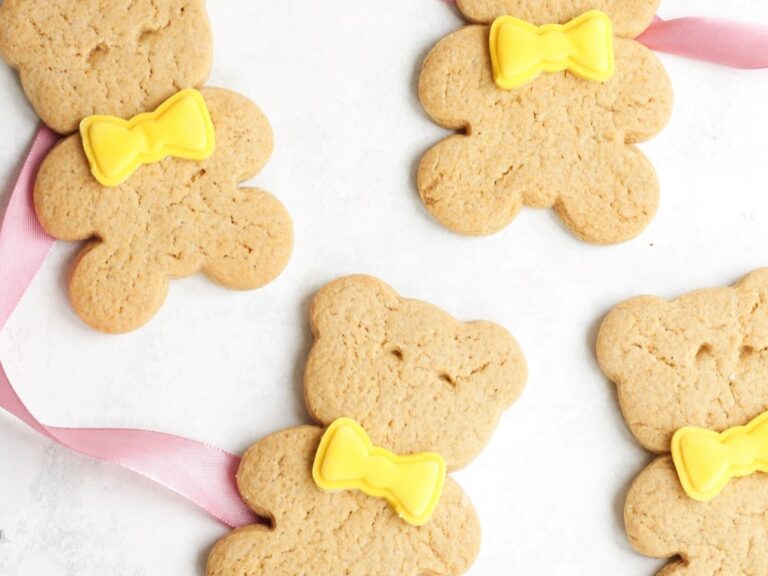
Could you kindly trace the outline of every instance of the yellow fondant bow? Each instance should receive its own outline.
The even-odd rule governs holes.
[[[509,90],[520,87],[534,80],[543,72],[561,72],[567,70],[585,79],[603,82],[611,78],[615,71],[614,41],[612,23],[608,15],[600,11],[594,10],[585,13],[564,25],[551,24],[539,27],[525,21],[509,16],[503,16],[495,20],[491,28],[490,42],[491,56],[495,83],[501,88]]]
[[[364,429],[352,419],[343,418],[334,422],[326,431],[319,446],[313,468],[313,477],[320,488],[330,491],[341,490],[359,490],[370,496],[385,499],[406,522],[419,527],[429,521],[441,498],[446,474],[445,460],[437,454],[427,453],[408,456],[398,456],[382,448],[375,447]]]
[[[104,186],[115,187],[123,183],[142,165],[158,162],[169,156],[191,160],[204,160],[210,157],[215,149],[215,137],[213,124],[204,98],[197,90],[188,89],[174,95],[153,112],[139,115],[128,121],[116,117],[101,115],[87,117],[81,122],[80,130],[85,152],[95,178]]]
[[[673,459],[684,490],[690,497],[698,501],[709,501],[716,498],[732,479],[747,476],[757,472],[768,473],[768,411],[746,426],[732,428],[720,434],[706,429],[692,427],[680,429],[673,437],[672,448]]]

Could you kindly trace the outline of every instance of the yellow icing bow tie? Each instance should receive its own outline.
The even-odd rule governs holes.
[[[319,487],[327,491],[344,490],[359,490],[370,496],[385,499],[406,522],[416,527],[427,523],[435,511],[441,497],[446,474],[445,460],[437,454],[427,453],[408,456],[398,456],[382,448],[375,447],[363,428],[352,419],[343,418],[334,422],[326,431],[319,446],[313,468],[313,477]]]
[[[732,428],[720,434],[709,430],[690,427],[679,430],[673,437],[672,448],[673,459],[684,490],[692,498],[698,501],[710,501],[718,495],[732,479],[747,476],[757,472],[768,473],[768,411],[746,426]]]
[[[534,80],[543,72],[553,73],[568,70],[585,79],[602,82],[611,78],[615,71],[613,27],[608,15],[600,11],[592,10],[564,25],[551,24],[539,27],[525,21],[509,16],[501,16],[491,26],[490,45],[494,79],[499,88],[510,90],[521,87]]]
[[[123,183],[142,165],[158,162],[169,156],[191,160],[204,160],[210,157],[215,149],[215,138],[214,129],[204,97],[196,90],[188,89],[174,95],[153,112],[139,115],[128,121],[116,117],[101,115],[87,117],[81,122],[80,130],[85,152],[95,178],[104,186],[115,187]]]

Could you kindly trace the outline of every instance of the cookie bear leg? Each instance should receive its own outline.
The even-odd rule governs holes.
[[[109,333],[124,333],[140,328],[156,314],[165,300],[168,288],[168,281],[161,266],[154,264],[151,256],[130,246],[114,247],[103,243],[93,242],[81,253],[76,263],[70,279],[70,295],[74,309],[84,321],[95,329]]]
[[[654,169],[648,160],[636,147],[626,147],[624,152],[618,151],[612,146],[601,146],[596,149],[591,162],[583,169],[581,183],[561,196],[555,204],[555,210],[566,225],[581,239],[596,244],[615,244],[627,241],[639,235],[649,224],[655,215],[659,201],[659,183]],[[624,148],[623,142],[615,144]]]
[[[220,217],[213,223],[210,231],[211,237],[206,243],[207,259],[202,271],[211,279],[231,289],[248,290],[258,288],[272,281],[283,271],[291,255],[293,243],[293,225],[290,217],[284,206],[274,197],[266,192],[255,189],[239,189],[235,196],[224,200],[216,209]]]
[[[495,170],[494,162],[488,160],[498,157],[494,143],[475,136],[456,135],[446,139],[427,152],[420,164],[417,183],[421,198],[432,215],[445,226],[458,233],[474,236],[493,234],[503,229],[515,219],[523,204],[523,195],[520,190],[516,190],[502,169]]]

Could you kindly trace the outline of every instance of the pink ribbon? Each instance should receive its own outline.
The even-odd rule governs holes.
[[[651,25],[637,40],[653,50],[741,69],[753,69],[768,68],[768,28],[758,25],[703,18],[684,18],[666,21],[657,18]]]
[[[11,194],[5,217],[0,227],[0,331],[3,327],[40,268],[55,240],[45,233],[38,221],[33,206],[32,190],[37,172],[44,158],[57,141],[58,136],[43,126],[38,133]]]
[[[90,457],[122,466],[152,480],[185,497],[231,528],[257,523],[259,519],[240,498],[235,480],[240,458],[210,445],[171,435],[150,431],[123,429],[70,429],[45,426],[32,416],[15,391],[0,362],[0,407],[51,440]],[[0,330],[6,321],[42,264],[54,241],[43,230],[36,217],[32,201],[33,184],[40,164],[59,138],[44,126],[39,131],[11,195],[10,203],[0,230]]]

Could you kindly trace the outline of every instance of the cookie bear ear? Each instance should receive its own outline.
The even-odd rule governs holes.
[[[373,338],[378,337],[383,329],[378,319],[388,311],[396,310],[400,302],[395,291],[382,282],[370,276],[357,275],[340,279],[325,286],[317,294],[313,300],[310,316],[310,321],[314,335],[321,333],[330,335],[356,333],[364,333]]]
[[[613,21],[615,32],[618,36],[634,38],[644,31],[652,21],[661,0],[567,0],[556,2],[543,2],[539,0],[457,0],[458,7],[467,18],[477,23],[490,23],[499,16],[510,15],[540,25],[552,23],[564,23],[590,10],[601,10],[607,13]]]
[[[216,129],[216,143],[218,152],[213,158],[226,166],[228,172],[236,175],[239,183],[248,180],[255,176],[264,168],[272,154],[274,143],[273,131],[267,117],[257,105],[243,95],[220,88],[203,88],[201,92],[205,98],[212,119]]]
[[[737,287],[699,290],[671,302],[651,297],[636,298],[620,305],[607,316],[601,327],[597,342],[598,361],[605,374],[617,385],[620,403],[629,427],[640,442],[648,449],[660,453],[669,452],[672,435],[682,427],[695,426],[720,431],[739,425],[744,425],[768,409],[768,269],[750,274]]]
[[[480,452],[491,436],[501,414],[521,394],[527,375],[525,359],[513,337],[501,327],[490,322],[462,323],[432,305],[399,297],[389,286],[374,278],[357,276],[339,280],[321,290],[312,307],[312,326],[316,339],[305,370],[305,393],[308,409],[316,420],[326,426],[339,417],[350,417],[361,423],[376,444],[403,454],[428,451],[441,453],[452,470],[464,466]]]

